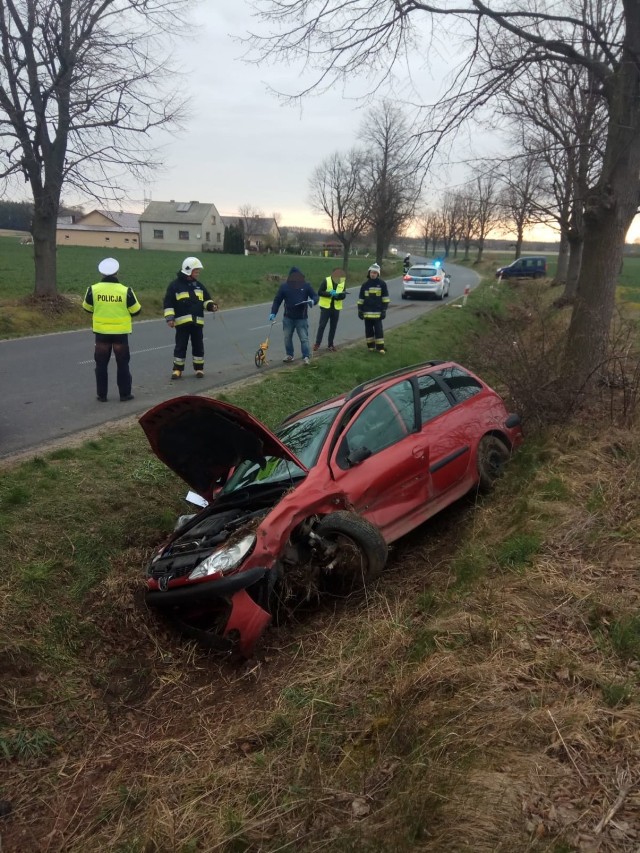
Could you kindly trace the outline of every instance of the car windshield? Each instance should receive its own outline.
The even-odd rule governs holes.
[[[328,431],[341,407],[334,407],[307,416],[286,424],[274,431],[279,439],[300,461],[307,469],[315,465]],[[249,486],[287,481],[304,476],[305,471],[291,461],[274,456],[266,456],[266,467],[261,469],[258,464],[249,460],[240,463],[222,489],[222,493],[226,494]]]
[[[411,276],[420,278],[431,277],[436,275],[442,271],[438,268],[432,267],[411,267],[408,274]]]

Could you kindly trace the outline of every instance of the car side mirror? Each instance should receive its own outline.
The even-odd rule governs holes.
[[[363,461],[371,456],[372,452],[369,448],[365,447],[361,447],[354,450],[350,452],[347,456],[347,460],[350,466],[352,467],[359,464]]]

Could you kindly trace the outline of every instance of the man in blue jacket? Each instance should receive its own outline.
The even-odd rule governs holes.
[[[283,325],[286,356],[283,361],[287,363],[293,362],[294,358],[293,333],[296,332],[300,340],[303,362],[306,366],[310,364],[309,332],[308,327],[308,308],[318,303],[319,298],[313,288],[306,280],[302,272],[296,267],[291,267],[287,279],[280,286],[273,301],[269,321],[274,323],[280,305],[284,302],[284,312]]]

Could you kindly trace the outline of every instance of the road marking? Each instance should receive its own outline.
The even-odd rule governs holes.
[[[137,350],[130,350],[130,355],[138,355],[138,354],[174,348],[174,344],[172,343],[170,344],[145,349]],[[78,362],[79,365],[84,365],[96,363],[94,359]]]

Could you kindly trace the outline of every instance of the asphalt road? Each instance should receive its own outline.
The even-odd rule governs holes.
[[[0,341],[0,458],[6,458],[108,423],[142,413],[155,404],[177,395],[214,390],[233,382],[283,367],[282,308],[271,331],[266,365],[258,371],[254,362],[255,352],[269,332],[270,303],[225,310],[205,316],[205,379],[197,380],[191,371],[189,361],[183,378],[175,383],[170,380],[175,335],[162,319],[135,320],[130,341],[134,401],[120,403],[115,382],[115,360],[111,360],[109,402],[101,403],[96,400],[93,353],[94,339],[90,329]],[[433,300],[401,300],[401,277],[387,281],[392,302],[384,323],[385,330],[399,326],[444,303]],[[350,288],[342,310],[335,343],[339,346],[360,340],[364,347],[364,324],[357,318],[356,303],[358,288]],[[479,281],[477,274],[465,268],[447,264],[451,282],[449,302],[459,300],[466,286],[475,287]],[[310,310],[310,338],[314,338],[319,315],[318,308]],[[302,369],[298,338],[294,335],[296,361],[285,369]],[[326,351],[326,330],[322,349]]]

